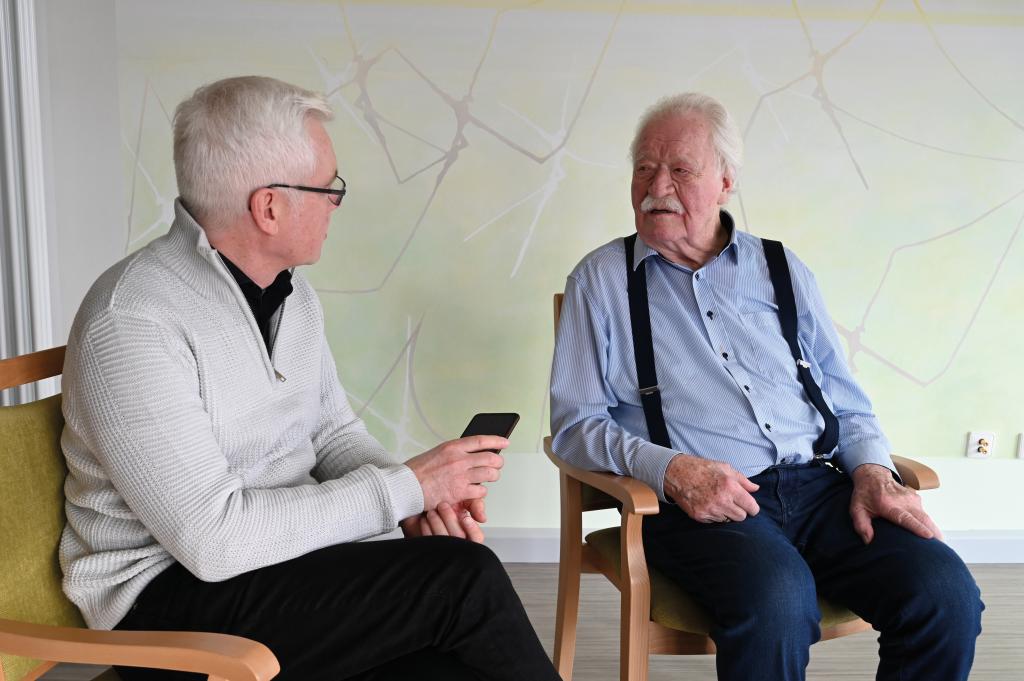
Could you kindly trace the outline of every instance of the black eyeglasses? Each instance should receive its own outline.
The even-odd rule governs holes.
[[[340,206],[341,202],[346,193],[346,182],[341,176],[336,174],[335,179],[341,182],[341,188],[331,188],[313,187],[296,185],[282,184],[277,183],[268,185],[264,188],[286,188],[329,195],[329,201],[336,206]]]

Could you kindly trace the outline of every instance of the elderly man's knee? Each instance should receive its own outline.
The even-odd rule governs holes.
[[[933,622],[939,624],[945,629],[963,636],[977,636],[980,632],[981,614],[984,608],[977,585],[963,561],[945,546],[944,556],[940,559],[929,561],[927,565],[922,565],[916,597],[922,600],[927,599],[927,610]]]
[[[937,540],[930,540],[918,551],[901,562],[902,570],[891,584],[895,595],[893,612],[889,613],[891,626],[905,626],[911,628],[927,627],[951,639],[977,636],[980,632],[981,614],[984,608],[977,585],[966,565],[949,547]]]

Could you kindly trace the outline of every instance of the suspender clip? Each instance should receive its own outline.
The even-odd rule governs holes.
[[[807,361],[801,358],[797,358],[796,362],[798,366],[805,369],[808,369],[812,366]]]
[[[660,392],[660,386],[658,385],[638,389],[641,396],[646,396]]]

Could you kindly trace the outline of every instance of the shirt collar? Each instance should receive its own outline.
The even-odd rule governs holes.
[[[719,255],[724,254],[728,252],[732,253],[734,258],[738,257],[739,243],[737,239],[737,231],[735,227],[735,223],[730,213],[723,209],[720,209],[720,219],[723,226],[729,231],[729,240]],[[661,256],[658,252],[646,243],[638,236],[634,245],[633,264],[634,271],[640,263],[650,256]]]
[[[267,288],[263,289],[222,253],[217,252],[234,278],[254,313],[257,317],[262,316],[270,317],[293,290],[291,282],[292,274],[290,270],[283,270]]]

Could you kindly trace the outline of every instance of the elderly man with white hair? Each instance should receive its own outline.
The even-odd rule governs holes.
[[[332,114],[322,96],[271,78],[247,77],[212,82],[181,103],[174,116],[174,160],[180,194],[170,232],[104,272],[88,293],[73,324],[64,372],[67,522],[59,549],[65,590],[93,628],[201,630],[243,635],[268,645],[282,663],[281,679],[340,681],[344,679],[556,680],[556,675],[499,560],[481,544],[484,484],[498,478],[505,438],[485,435],[450,441],[400,464],[370,435],[347,401],[327,343],[321,306],[309,282],[292,268],[318,261],[330,218],[347,192],[324,123]],[[118,671],[125,681],[192,676],[127,668]],[[359,543],[401,525],[407,539]]]
[[[632,147],[632,197],[636,234],[610,242],[587,255],[568,277],[557,339],[551,386],[552,449],[574,466],[632,476],[649,484],[662,500],[660,513],[644,520],[644,543],[649,563],[681,585],[712,616],[719,680],[803,680],[810,647],[820,637],[817,593],[849,608],[880,631],[879,681],[965,680],[971,667],[983,606],[971,575],[922,508],[918,496],[900,484],[890,457],[890,448],[865,395],[852,376],[812,272],[782,244],[739,231],[724,206],[735,186],[743,141],[725,107],[706,95],[688,93],[664,99],[642,116]]]

